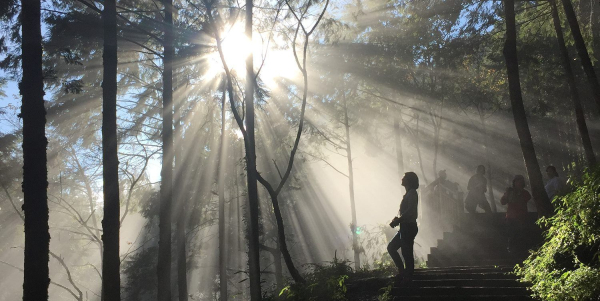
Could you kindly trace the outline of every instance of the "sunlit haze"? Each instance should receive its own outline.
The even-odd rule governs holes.
[[[553,196],[545,185],[555,177],[547,168],[554,165],[561,183],[581,176],[600,150],[600,94],[589,81],[600,56],[600,5],[594,1],[574,1],[592,64],[587,70],[561,7],[558,23],[565,28],[566,58],[558,45],[549,1],[516,1],[517,52],[511,65],[505,12],[504,1],[435,0],[295,1],[254,1],[252,40],[245,35],[246,2],[174,0],[173,25],[168,24],[166,1],[117,0],[117,53],[116,92],[104,76],[110,72],[102,13],[106,1],[42,1],[43,77],[45,118],[46,150],[24,156],[25,127],[32,111],[22,112],[18,83],[24,81],[22,41],[21,1],[0,4],[0,249],[0,300],[23,299],[25,232],[25,209],[24,158],[47,157],[50,248],[49,300],[101,301],[104,263],[119,262],[121,300],[157,300],[160,290],[175,300],[250,300],[257,286],[271,301],[291,297],[300,274],[310,281],[344,284],[345,278],[318,279],[316,265],[332,266],[350,275],[349,290],[413,277],[391,278],[399,271],[387,245],[402,228],[416,227],[413,256],[416,269],[437,268],[434,255],[451,261],[453,255],[440,254],[445,239],[470,231],[485,236],[471,221],[494,224],[502,255],[510,256],[505,240],[508,200],[522,176],[529,197],[518,211],[534,221]],[[118,194],[119,220],[104,218],[110,195],[103,190],[111,179]],[[119,250],[107,261],[104,238],[112,238],[107,224],[119,232]],[[111,142],[116,140],[118,163],[102,159]],[[116,97],[116,119],[108,120],[107,95]],[[389,300],[378,287],[363,300]],[[402,178],[415,172],[419,185],[402,185]],[[252,57],[254,78],[247,78],[247,57]],[[355,282],[353,277],[363,272],[371,278]],[[395,217],[404,215],[398,227],[390,227]],[[21,84],[22,91],[36,90],[33,85]],[[403,244],[413,246],[405,231]],[[116,134],[106,133],[116,122]],[[157,273],[159,262],[167,268]],[[254,148],[255,161],[247,156]],[[103,177],[112,169],[115,177]],[[517,72],[506,71],[517,64]],[[394,287],[394,294],[406,293]]]

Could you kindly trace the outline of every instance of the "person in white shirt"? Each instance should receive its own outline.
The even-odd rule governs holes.
[[[485,166],[479,165],[476,170],[476,174],[470,178],[467,188],[468,192],[465,201],[465,209],[470,213],[476,213],[477,206],[481,207],[487,214],[492,212],[490,205],[487,200],[485,194],[487,191],[487,180],[485,177]]]
[[[564,188],[564,184],[562,180],[559,176],[555,167],[553,166],[548,166],[546,169],[547,177],[548,175],[549,181],[546,183],[545,188],[546,192],[550,200],[553,200],[555,196],[556,196],[560,194]]]
[[[389,225],[393,228],[399,225],[400,227],[398,232],[388,244],[387,249],[399,271],[398,279],[404,281],[411,281],[414,270],[414,259],[413,254],[414,240],[418,231],[417,223],[418,211],[418,195],[417,190],[419,187],[419,180],[417,176],[414,172],[407,172],[402,179],[402,185],[407,190],[401,202],[399,212]],[[401,251],[404,263],[397,250],[401,248]]]

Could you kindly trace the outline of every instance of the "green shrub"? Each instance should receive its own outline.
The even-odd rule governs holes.
[[[377,298],[377,301],[389,301],[393,300],[392,290],[393,288],[393,284],[391,284],[379,290],[382,292]]]
[[[346,281],[352,272],[350,265],[350,261],[346,260],[340,260],[336,257],[331,261],[324,265],[314,264],[310,265],[310,271],[305,274],[306,284],[297,283],[293,283],[283,288],[279,294],[279,299],[294,301],[316,301],[321,300],[342,301],[346,301],[346,290],[347,292]]]
[[[600,242],[600,168],[585,172],[580,181],[572,182],[573,191],[560,198],[556,198],[554,202],[556,213],[553,217],[542,219],[537,223],[545,229],[545,242],[539,250],[535,251],[524,261],[523,266],[516,266],[515,271],[523,280],[531,283],[534,296],[544,300],[560,301],[567,300],[600,300],[600,254],[599,250]]]

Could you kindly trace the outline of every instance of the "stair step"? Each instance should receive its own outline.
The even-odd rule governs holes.
[[[535,300],[531,297],[527,296],[499,295],[490,295],[468,296],[463,296],[459,297],[452,295],[439,295],[437,296],[398,296],[394,297],[393,301],[439,301],[437,300],[446,301],[530,301]]]
[[[422,274],[420,275],[415,273],[413,280],[426,280],[449,279],[508,279],[515,280],[518,278],[513,275],[501,272],[496,273],[436,273]]]
[[[529,296],[529,293],[525,287],[469,287],[453,286],[431,287],[421,287],[410,286],[406,287],[394,287],[391,293],[395,296],[436,296],[440,295],[457,296],[478,296],[483,295],[487,296],[494,295]]]
[[[483,264],[491,264],[493,263],[497,264],[510,265],[515,265],[522,262],[522,260],[520,260],[505,258],[507,259],[484,260],[435,260],[428,261],[428,266],[435,267],[442,267],[458,265],[466,265],[475,266]]]
[[[438,272],[461,273],[488,273],[502,272],[507,273],[512,272],[514,266],[510,265],[488,265],[470,266],[454,265],[456,266],[440,267],[435,267],[420,269],[415,269],[415,274],[422,273],[429,273],[433,272],[440,273]]]
[[[466,279],[416,279],[412,281],[411,286],[416,287],[445,287],[449,286],[458,287],[527,287],[527,283],[520,282],[514,279],[507,279],[491,278],[483,279],[471,278]]]

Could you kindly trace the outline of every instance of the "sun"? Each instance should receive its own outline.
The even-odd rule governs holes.
[[[245,34],[243,23],[238,22],[225,30],[222,34],[222,47],[224,56],[227,63],[228,67],[239,75],[245,74],[245,62],[247,57],[253,52],[253,48],[249,40]]]
[[[291,78],[298,74],[298,70],[291,49],[283,50],[281,48],[275,49],[272,46],[275,43],[267,43],[268,36],[262,36],[257,33],[253,33],[253,39],[251,43],[245,33],[243,22],[236,22],[235,24],[225,27],[225,29],[221,34],[223,54],[228,68],[237,77],[241,79],[245,78],[246,70],[246,60],[249,55],[253,53],[253,61],[255,70],[260,69],[260,78],[268,85],[274,85],[275,78],[282,77]],[[211,56],[211,67],[210,76],[212,77],[223,72],[223,63],[218,52],[216,50]]]

